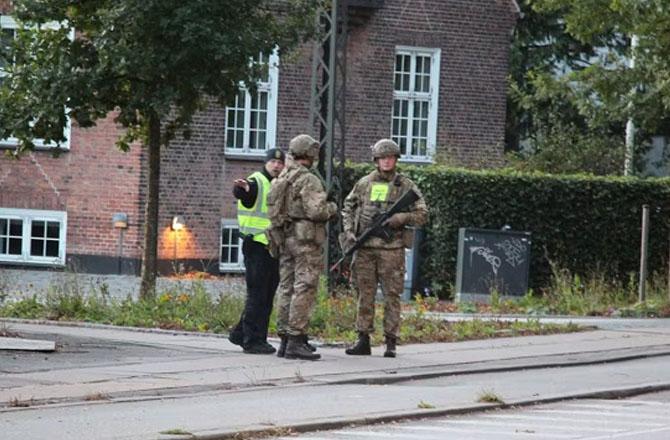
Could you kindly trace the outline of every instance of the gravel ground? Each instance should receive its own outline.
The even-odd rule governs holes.
[[[49,292],[79,292],[85,295],[107,291],[111,298],[122,299],[130,296],[136,299],[139,291],[140,278],[136,276],[121,275],[80,274],[68,272],[63,272],[0,268],[0,301],[36,296],[41,299]],[[218,278],[197,281],[186,279],[178,279],[162,277],[157,279],[157,288],[158,292],[174,288],[187,292],[191,291],[195,283],[202,283],[209,294],[215,297],[222,293],[243,296],[245,292],[245,284],[243,276],[223,276]]]

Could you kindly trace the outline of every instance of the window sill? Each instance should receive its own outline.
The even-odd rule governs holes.
[[[59,268],[64,268],[66,263],[59,261],[38,261],[34,260],[14,259],[5,259],[0,256],[0,265],[7,265],[32,266],[48,267]]]
[[[223,265],[219,265],[219,272],[223,274],[223,273],[227,273],[240,274],[245,272],[245,268],[243,267],[237,266]]]
[[[36,143],[33,151],[52,151],[57,150],[60,152],[69,152],[70,149],[69,145],[57,147],[54,145],[43,145],[40,143]],[[0,150],[7,149],[16,149],[19,144],[18,142],[10,141],[0,141]]]
[[[424,157],[420,158],[403,158],[401,157],[398,161],[402,164],[423,165],[430,165],[435,163],[433,158]]]
[[[229,160],[248,161],[254,161],[265,162],[266,152],[258,153],[254,153],[232,152],[225,152],[224,155],[225,159]]]

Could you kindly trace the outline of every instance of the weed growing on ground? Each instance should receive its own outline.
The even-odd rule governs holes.
[[[488,403],[505,404],[504,400],[497,394],[492,390],[484,390],[479,393],[477,398],[477,402],[484,403]]]
[[[416,406],[420,409],[434,409],[435,407],[435,406],[422,400]]]

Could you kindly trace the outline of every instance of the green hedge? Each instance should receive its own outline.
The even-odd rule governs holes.
[[[530,286],[536,289],[547,285],[551,272],[550,262],[579,274],[585,274],[595,271],[617,278],[623,278],[639,269],[642,204],[651,206],[651,221],[649,249],[649,271],[667,271],[670,230],[670,179],[640,179],[636,178],[550,175],[536,173],[527,174],[511,171],[473,171],[435,166],[423,167],[403,166],[401,171],[411,177],[423,192],[430,209],[430,220],[425,228],[426,236],[421,248],[421,276],[423,285],[432,286],[443,297],[450,294],[449,288],[455,281],[458,229],[464,227],[496,229],[508,224],[514,230],[532,232],[532,244]],[[370,165],[348,165],[343,187],[348,191],[357,179],[372,169]]]

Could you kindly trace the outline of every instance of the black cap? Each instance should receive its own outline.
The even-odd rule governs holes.
[[[266,155],[266,162],[268,162],[271,160],[275,159],[280,160],[283,162],[285,161],[285,156],[284,152],[279,149],[275,148],[267,150]]]

